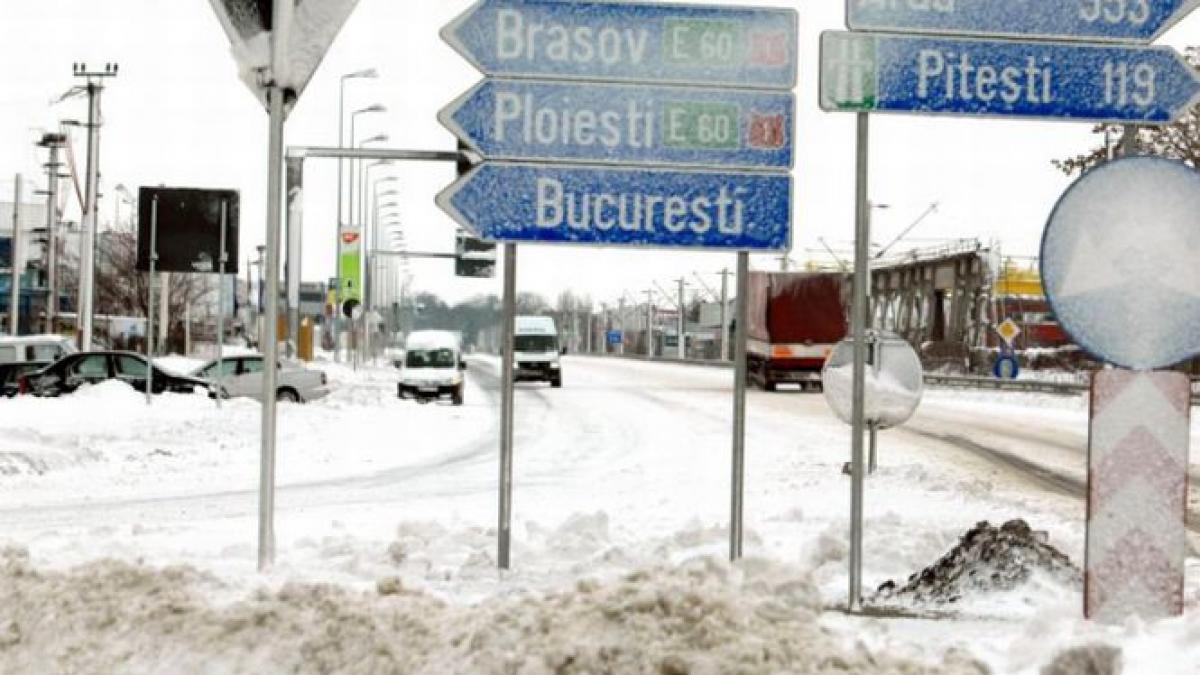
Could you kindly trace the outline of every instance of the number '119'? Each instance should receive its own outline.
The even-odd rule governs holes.
[[[1105,63],[1103,70],[1105,89],[1105,104],[1123,107],[1132,104],[1140,106],[1148,106],[1154,103],[1156,98],[1156,69],[1150,64],[1142,63],[1131,66],[1125,62],[1115,63],[1110,61]]]

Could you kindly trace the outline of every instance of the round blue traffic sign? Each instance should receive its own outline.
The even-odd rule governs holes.
[[[1019,364],[1015,356],[1011,353],[1003,352],[995,361],[993,368],[993,375],[998,379],[1016,379],[1019,374]]]
[[[1044,290],[1058,321],[1075,343],[1098,359],[1131,369],[1146,370],[1169,366],[1200,354],[1200,181],[1200,173],[1179,162],[1155,157],[1132,157],[1109,162],[1086,173],[1064,193],[1051,215],[1042,240],[1041,267]]]

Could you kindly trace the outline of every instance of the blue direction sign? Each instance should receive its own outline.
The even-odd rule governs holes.
[[[1104,41],[1151,42],[1200,5],[1199,0],[846,0],[846,24],[853,30],[1017,37],[1031,37]]]
[[[586,245],[778,251],[790,248],[792,178],[785,174],[689,171],[648,169],[585,167],[545,164],[487,162],[472,170],[437,196],[438,206],[483,239],[510,242],[582,244]]]
[[[821,44],[821,108],[831,111],[980,115],[1136,123],[1164,123],[1174,120],[1200,100],[1200,76],[1170,47],[1143,47],[886,35],[866,33],[825,32]]]
[[[1134,157],[1110,162],[1090,171],[1072,185],[1057,204],[1046,227],[1041,252],[1043,286],[1057,320],[1078,345],[1100,359],[1129,368],[1142,370],[1166,367],[1200,354],[1200,223],[1200,173],[1177,161],[1152,157]]]
[[[789,169],[793,162],[792,139],[794,100],[792,94],[783,92],[558,82],[486,79],[439,113],[441,123],[487,159],[571,160],[600,163]]]
[[[474,5],[442,30],[442,38],[485,74],[570,79],[652,82],[757,88],[791,89],[795,86],[797,69],[797,16],[795,11],[691,5],[645,4],[631,2],[538,0],[484,0]]]

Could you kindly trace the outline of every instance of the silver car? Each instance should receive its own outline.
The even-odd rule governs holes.
[[[213,360],[190,373],[194,376],[216,384],[220,373],[220,386],[224,397],[245,397],[262,400],[263,355],[253,354],[225,357],[221,360],[221,373],[218,372],[218,362]],[[281,401],[308,402],[322,398],[330,392],[325,372],[292,364],[280,364],[277,376],[276,399]]]

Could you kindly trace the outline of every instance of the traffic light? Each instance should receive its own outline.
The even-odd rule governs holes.
[[[492,242],[487,242],[473,236],[463,230],[459,230],[456,234],[455,257],[455,275],[460,277],[481,278],[491,278],[495,276],[496,254],[496,244]],[[456,165],[457,173],[460,176],[471,170],[474,165],[462,153],[468,147],[459,139],[458,146],[460,157]]]
[[[496,244],[476,238],[461,230],[456,233],[455,260],[455,275],[461,277],[484,278],[491,278],[495,276],[496,256]]]

